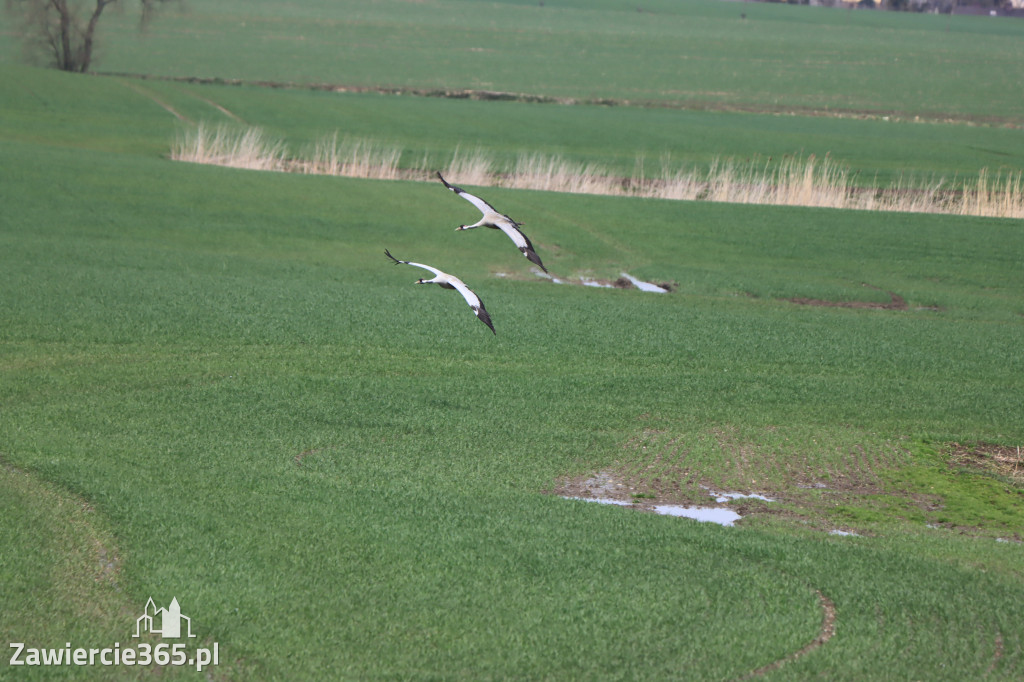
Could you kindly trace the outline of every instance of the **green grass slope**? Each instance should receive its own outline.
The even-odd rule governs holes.
[[[484,195],[522,222],[548,267],[561,278],[635,276],[675,285],[671,295],[557,284],[536,278],[506,238],[491,231],[454,232],[473,210],[435,183],[385,182],[253,172],[171,163],[164,156],[181,121],[224,115],[213,103],[297,143],[339,128],[395,140],[417,153],[450,154],[456,144],[498,137],[501,154],[527,147],[631,165],[632,155],[706,127],[708,142],[678,148],[685,156],[786,153],[803,138],[789,118],[359,96],[62,75],[3,65],[0,79],[0,634],[33,647],[124,647],[147,600],[179,600],[199,637],[189,647],[220,645],[214,679],[520,678],[599,679],[1019,679],[1024,671],[1023,493],[1019,481],[984,455],[957,459],[950,442],[1016,447],[1024,438],[1020,396],[1024,390],[1024,235],[1019,221],[632,200],[491,189]],[[557,57],[595,27],[619,56],[639,41],[661,51],[682,26],[723,31],[741,7],[730,3],[652,3],[656,18],[623,3],[420,3],[347,5],[345,19],[318,30],[326,5],[252,3],[245,16],[269,37],[253,42],[240,4],[220,2],[203,25],[221,41],[196,39],[189,63],[168,57],[196,16],[165,14],[130,62],[145,73],[196,73],[201,63],[219,76],[333,80],[340,50],[362,55],[347,65],[369,84],[403,72],[418,86],[439,45],[431,41],[457,18],[474,28],[551,9],[563,31],[561,42],[518,34]],[[865,168],[974,173],[993,149],[1020,163],[1012,130],[821,121],[809,129],[826,141],[859,152]],[[934,44],[940,26],[972,46],[984,35],[997,57],[1017,29],[1003,23],[743,5],[749,21],[775,21],[777,31],[856,33],[873,56],[869,33]],[[774,502],[733,502],[745,519],[732,529],[646,513],[649,503],[708,501],[704,487],[766,493]],[[422,273],[387,262],[383,250],[457,273],[483,298],[499,332],[492,336],[455,293],[411,284]],[[17,667],[3,659],[0,676],[31,679],[147,676],[151,668]],[[640,509],[616,508],[560,498],[596,473],[621,482]],[[599,55],[572,93],[560,82],[580,61],[548,59],[551,92],[585,94],[603,66]],[[444,78],[444,85],[520,89],[511,73],[472,85],[483,58]],[[913,107],[927,113],[931,94],[896,100],[888,89],[885,108]],[[380,48],[380,60],[345,38],[356,33]],[[966,94],[942,111],[974,116]],[[947,132],[960,136],[947,155],[932,149]],[[634,81],[647,93],[665,87],[655,74]],[[288,60],[270,48],[284,36],[296,51]],[[1001,75],[978,81],[970,97],[1000,85]],[[611,70],[605,92],[628,97]],[[756,130],[768,130],[768,150],[754,145]],[[806,102],[775,83],[794,107]]]
[[[1011,515],[986,522],[970,516],[971,534],[855,519],[845,510],[799,512],[812,522],[730,529],[543,496],[562,479],[606,469],[641,468],[666,438],[677,444],[677,462],[650,462],[686,480],[798,495],[794,472],[836,485],[862,450],[880,473],[918,466],[907,436],[1020,441],[1020,270],[1021,234],[1016,223],[584,198],[502,190],[491,197],[527,224],[548,265],[558,274],[628,272],[680,282],[671,296],[524,281],[525,262],[499,234],[450,230],[462,205],[436,186],[266,174],[173,164],[161,158],[6,140],[2,173],[3,367],[1,451],[6,462],[87,500],[113,527],[123,560],[118,584],[133,605],[178,596],[204,641],[220,643],[223,677],[456,677],[731,678],[783,661],[779,675],[854,679],[885,674],[939,678],[1020,675],[1023,604],[1018,545],[991,540],[1020,528],[1020,494],[1005,484],[994,493]],[[418,273],[388,264],[382,249],[456,271],[485,299],[499,333],[492,337],[454,293],[411,286]],[[798,307],[782,297],[873,298],[862,281],[905,297],[908,311]],[[56,646],[39,616],[4,625],[41,646]],[[825,631],[821,593],[834,605],[835,633],[827,643],[790,660]],[[4,587],[4,614],[28,613],[28,593]],[[829,522],[873,534],[870,539],[828,537]],[[725,457],[730,440],[745,443],[746,463]],[[41,551],[15,536],[19,555]]]

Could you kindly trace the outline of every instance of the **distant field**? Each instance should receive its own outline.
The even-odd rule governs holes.
[[[705,166],[718,157],[828,152],[870,177],[1024,168],[1024,149],[1015,128],[649,108],[489,102],[67,75],[0,63],[0,617],[0,639],[41,647],[131,645],[133,626],[150,596],[163,606],[177,596],[197,635],[187,650],[219,643],[220,665],[203,670],[214,679],[1020,679],[1024,674],[1024,458],[1024,232],[1021,221],[585,196],[488,187],[479,191],[522,224],[559,284],[540,278],[501,233],[451,229],[479,213],[438,184],[270,173],[170,162],[173,138],[200,120],[259,126],[297,148],[334,131],[401,144],[412,162],[478,146],[510,159],[525,148],[632,170],[638,153],[655,162],[662,151]],[[628,67],[691,40],[728,65],[733,26],[760,32],[737,53],[789,107],[819,106],[825,83],[848,83],[854,73],[835,61],[814,86],[810,61],[790,88],[765,58],[775,48],[791,58],[799,34],[819,51],[837,34],[882,61],[881,42],[906,54],[958,47],[984,64],[1020,41],[1012,22],[706,2],[629,4],[549,1],[543,9],[531,3],[410,2],[343,3],[189,3],[191,15],[161,17],[146,41],[110,42],[105,69],[234,78],[389,83],[470,87],[475,67],[497,88],[517,91],[532,60],[534,92],[625,97]],[[481,296],[495,323],[493,336],[454,292],[412,284],[422,272],[388,263],[383,250],[457,273]],[[0,679],[195,677],[187,668],[13,667],[3,658]],[[654,503],[714,504],[708,489],[765,495],[720,505],[744,516],[732,529],[649,513]],[[512,63],[450,59],[442,73],[427,64],[448,46],[486,41],[519,49]],[[903,93],[898,77],[877,88],[880,110],[931,113],[932,85]],[[670,286],[671,294],[583,286],[580,277],[614,281],[624,273]],[[631,509],[561,499],[600,479]],[[772,108],[719,70],[725,93],[702,102]],[[983,117],[967,94],[946,101],[944,116]],[[1010,74],[949,82],[993,94]],[[637,70],[636,90],[657,94],[666,77]],[[437,43],[455,22],[484,31]],[[607,44],[583,66],[576,49]],[[1009,93],[991,109],[1009,120]],[[514,40],[489,31],[521,27]]]
[[[1012,66],[1024,60],[1024,25],[1018,21],[974,17],[840,10],[707,0],[628,2],[490,2],[455,0],[355,2],[297,2],[223,0],[213,3],[188,3],[184,14],[168,9],[141,39],[135,35],[135,13],[104,18],[105,45],[98,69],[107,71],[268,81],[402,87],[489,89],[551,96],[663,102],[688,106],[778,112],[858,113],[1024,123],[1018,93],[1024,90],[1024,74]]]

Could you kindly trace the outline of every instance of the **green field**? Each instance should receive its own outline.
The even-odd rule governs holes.
[[[570,0],[487,2],[464,0],[341,2],[321,0],[299,2],[222,0],[188,6],[187,12],[165,11],[144,36],[109,45],[100,68],[107,71],[265,81],[426,88],[469,88],[565,97],[682,103],[689,106],[764,111],[827,111],[1023,122],[1018,93],[1024,88],[1021,71],[1006,66],[1021,61],[1023,27],[1016,22],[977,17],[849,12],[709,0],[675,1]],[[128,11],[104,30],[130,36],[138,18]]]
[[[0,60],[0,638],[38,648],[137,646],[132,630],[149,597],[164,607],[176,596],[196,635],[185,648],[220,647],[212,679],[1019,679],[1024,671],[1024,460],[1024,224],[1014,220],[648,200],[472,187],[519,221],[556,277],[616,279],[622,272],[673,286],[670,294],[556,284],[535,276],[507,239],[492,231],[454,232],[475,210],[436,183],[392,182],[248,171],[169,162],[174,135],[193,123],[237,117],[298,146],[334,130],[389,141],[442,163],[459,145],[505,155],[533,149],[630,170],[638,153],[706,164],[715,158],[828,152],[873,178],[1024,169],[1013,70],[961,79],[923,67],[940,49],[989,64],[1022,48],[1017,23],[733,3],[564,3],[218,3],[161,16],[144,39],[132,35],[133,13],[111,17],[101,70],[165,76],[503,90],[556,96],[672,101],[673,107],[536,104],[67,75]],[[677,70],[626,77],[630,65],[659,62],[679,42],[707,55],[717,99],[666,94]],[[11,666],[0,667],[2,679],[197,677],[190,666]],[[478,322],[457,293],[411,285],[423,272],[389,264],[383,250],[456,273],[484,299],[498,335]],[[744,518],[732,528],[649,513],[652,504],[712,503],[706,488],[771,496],[727,503]],[[823,51],[882,57],[882,43],[920,57],[914,92],[890,71],[810,58]],[[454,22],[475,39],[516,45],[515,59],[466,63],[448,35]],[[903,121],[775,115],[843,100],[847,108],[899,113]],[[563,499],[595,477],[616,482],[630,509]],[[753,77],[778,105],[722,72],[728,62],[765,69]],[[770,50],[805,72],[764,76]],[[584,68],[566,57],[597,49]],[[912,123],[940,112],[947,123]]]

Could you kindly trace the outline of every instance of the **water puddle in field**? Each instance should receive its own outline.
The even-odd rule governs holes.
[[[626,279],[636,288],[642,291],[660,293],[668,293],[668,290],[658,285],[640,280],[624,272],[620,275]]]
[[[542,271],[536,267],[532,269],[534,275],[548,280],[556,284],[577,284],[588,287],[622,289],[634,288],[641,291],[660,293],[669,293],[668,285],[663,286],[641,280],[627,273],[623,272],[618,280],[613,281],[597,279],[585,276],[580,276],[567,279],[558,277]],[[495,276],[505,278],[513,276],[507,273],[499,272]]]
[[[739,514],[729,509],[717,507],[705,507],[695,506],[689,507],[678,505],[656,505],[649,507],[642,507],[629,501],[609,498],[564,497],[564,499],[577,500],[595,503],[630,507],[635,506],[642,509],[649,509],[660,515],[688,518],[698,521],[717,523],[724,526],[733,526],[735,522],[742,518]]]
[[[651,510],[658,514],[676,517],[688,518],[696,521],[716,523],[725,526],[732,526],[743,517],[730,508],[718,507],[671,505],[661,505],[643,506],[640,500],[633,501],[604,497],[562,496],[566,499],[575,500],[620,506],[635,507],[646,510]],[[770,498],[756,494],[734,493],[719,493],[706,488],[716,502],[723,503],[739,499],[759,499],[765,501],[775,501]],[[589,481],[604,486],[609,484],[609,480],[603,480],[600,475]]]
[[[689,518],[697,521],[717,523],[724,526],[733,526],[735,522],[741,519],[741,515],[730,509],[713,507],[686,507],[674,505],[660,505],[654,507],[655,512],[664,515]]]

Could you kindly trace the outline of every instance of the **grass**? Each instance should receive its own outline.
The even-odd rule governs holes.
[[[131,603],[177,596],[205,638],[221,643],[223,677],[311,676],[327,668],[349,678],[373,675],[610,676],[641,655],[643,676],[733,677],[789,655],[816,637],[822,617],[814,587],[836,602],[839,633],[825,648],[783,666],[788,676],[841,670],[852,678],[894,669],[924,675],[985,673],[1012,677],[1020,666],[1017,620],[1024,605],[1011,558],[1017,547],[991,541],[992,575],[958,567],[978,541],[947,536],[917,542],[957,547],[949,560],[884,541],[868,546],[790,530],[721,529],[554,499],[537,494],[562,476],[599,470],[631,454],[623,447],[652,425],[684,443],[699,444],[703,433],[737,433],[717,443],[746,443],[823,478],[850,469],[841,452],[894,435],[1014,439],[1020,331],[1010,293],[1022,287],[1010,256],[1021,233],[1012,222],[906,217],[895,231],[890,218],[833,212],[827,229],[807,210],[675,203],[497,190],[503,202],[528,214],[556,272],[600,264],[679,279],[681,289],[669,297],[489,278],[491,267],[515,267],[492,240],[429,233],[452,212],[451,197],[428,185],[247,172],[85,151],[51,151],[7,141],[5,180],[4,252],[4,459],[88,499],[110,521],[126,559],[120,582]],[[384,246],[435,262],[454,262],[492,308],[499,335],[486,344],[469,312],[444,292],[417,290],[378,253]],[[851,273],[884,277],[912,301],[942,302],[944,313],[797,308],[774,298],[787,294],[863,293],[845,278]],[[700,466],[717,483],[744,483],[760,469],[739,470],[709,449]],[[417,204],[421,223],[390,221],[379,206]],[[819,518],[891,536],[884,522],[852,522],[840,508]],[[875,244],[854,268],[845,259],[853,244]],[[42,202],[42,177],[70,191]],[[748,264],[742,275],[719,257],[725,249]],[[729,297],[746,279],[758,297]],[[957,251],[967,232],[974,252]]]
[[[137,14],[104,17],[101,69],[112,72],[282,82],[504,91],[566,98],[678,104],[690,108],[890,116],[1020,123],[1020,73],[1005,66],[1022,60],[1020,22],[974,17],[838,11],[822,8],[724,4],[715,0],[697,0],[683,4],[667,0],[653,0],[640,6],[612,0],[600,3],[556,2],[476,2],[441,0],[427,3],[387,2],[244,2],[224,0],[213,5],[191,6],[185,11],[165,11],[142,38],[137,33]]]
[[[22,642],[31,647],[49,639],[62,649],[65,637],[80,638],[99,634],[110,635],[118,632],[130,604],[117,590],[122,561],[113,534],[89,503],[6,464],[0,473],[4,523],[2,529],[4,547],[13,548],[36,544],[32,552],[5,552],[0,566],[6,578],[3,601],[5,616],[1,622],[0,636],[8,642]],[[28,601],[15,595],[32,595]],[[25,634],[34,636],[27,643]]]

